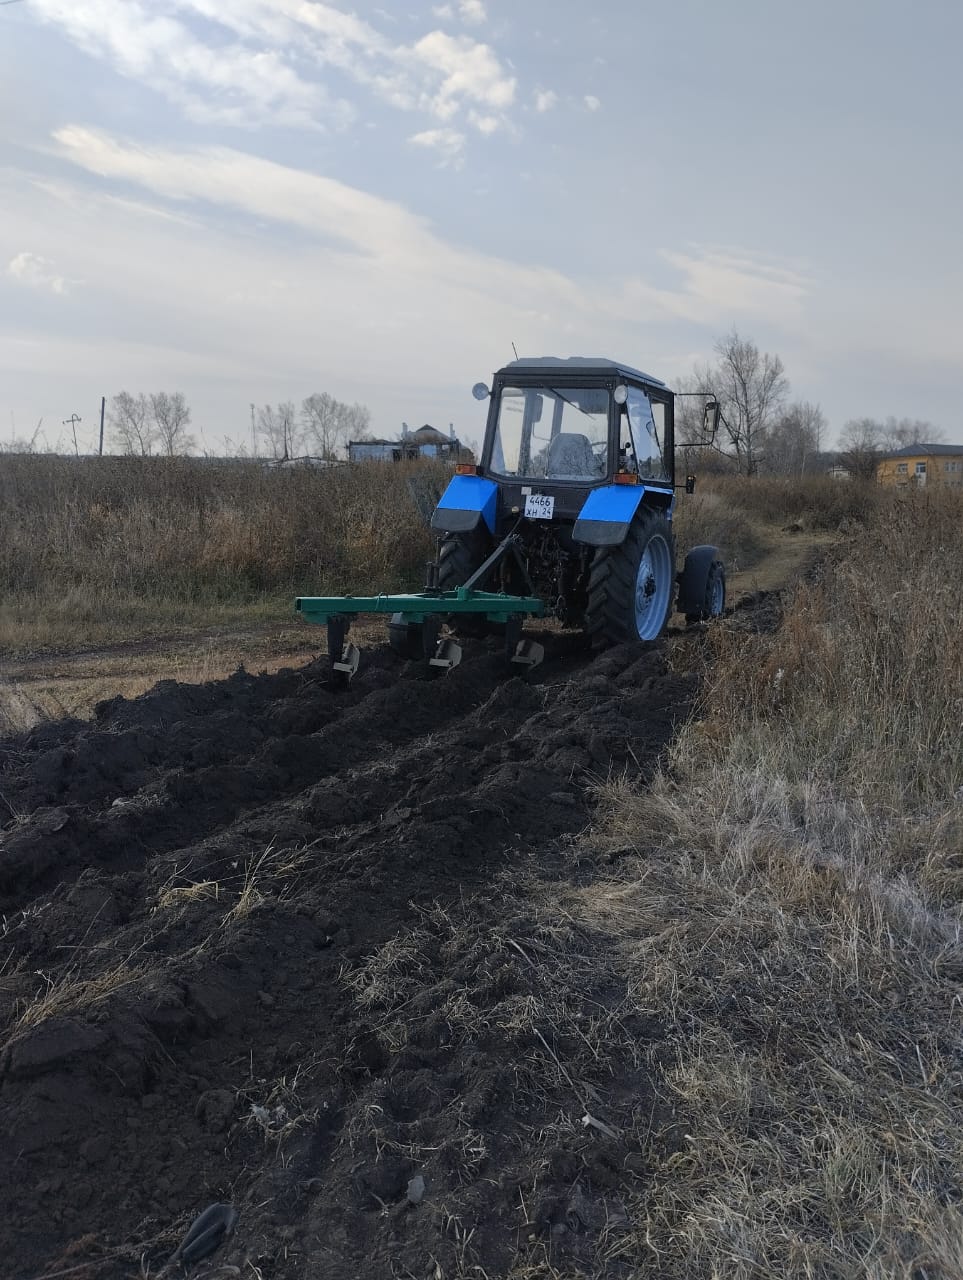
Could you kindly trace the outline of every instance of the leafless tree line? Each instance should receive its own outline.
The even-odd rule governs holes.
[[[727,457],[747,476],[762,472],[793,475],[803,474],[826,447],[827,420],[819,405],[804,400],[790,401],[790,385],[780,356],[760,351],[756,344],[733,330],[715,343],[716,361],[694,366],[692,375],[679,381],[678,390],[687,394],[677,400],[676,437],[681,445],[704,444],[703,407],[707,395],[715,398],[721,406],[721,432],[710,448]],[[863,417],[846,423],[842,430],[840,461],[853,475],[872,477],[880,453],[923,441],[932,442],[942,439],[941,431],[925,420],[888,418],[884,423]]]
[[[306,450],[326,460],[333,460],[348,441],[367,438],[370,430],[370,412],[364,405],[341,402],[328,393],[315,393],[303,399],[299,408],[293,401],[264,405],[255,411],[256,432],[265,443],[273,459],[284,460],[297,456]]]
[[[890,417],[882,421],[866,417],[849,420],[842,429],[840,439],[840,463],[853,475],[862,478],[872,478],[875,474],[877,461],[882,454],[922,443],[937,443],[944,439],[943,431],[926,420]]]
[[[190,434],[191,412],[183,392],[163,392],[133,395],[125,390],[112,397],[109,422],[114,442],[124,454],[142,456],[158,455],[171,457],[190,453],[196,446],[195,438]]]
[[[370,411],[361,404],[347,404],[326,393],[313,393],[297,405],[291,401],[252,407],[256,435],[266,447],[267,455],[280,461],[298,456],[306,450],[326,460],[334,459],[349,439],[364,439],[370,432]],[[172,456],[190,454],[196,447],[196,440],[190,432],[191,412],[183,392],[134,395],[123,390],[111,399],[109,422],[113,443],[123,454],[141,456]]]

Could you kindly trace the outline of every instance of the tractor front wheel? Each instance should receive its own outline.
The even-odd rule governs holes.
[[[620,546],[597,548],[591,565],[586,613],[586,630],[594,643],[622,643],[635,640],[651,641],[658,638],[665,628],[671,609],[675,577],[673,540],[669,524],[663,515],[649,510],[637,518]]]
[[[710,566],[706,581],[706,589],[702,608],[697,612],[687,612],[685,616],[688,623],[701,622],[720,616],[724,613],[726,598],[726,585],[724,564],[719,560],[714,560]]]

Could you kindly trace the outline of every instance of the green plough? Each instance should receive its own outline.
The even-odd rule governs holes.
[[[507,555],[518,560],[518,536],[510,533],[464,585],[444,591],[437,584],[437,561],[428,565],[428,583],[422,592],[407,594],[380,594],[375,596],[297,597],[294,606],[304,619],[327,626],[329,664],[333,675],[346,684],[358,670],[361,651],[347,639],[351,621],[361,614],[388,614],[390,646],[403,657],[423,661],[429,675],[438,675],[460,664],[463,650],[454,638],[440,634],[446,620],[456,629],[459,618],[481,620],[504,627],[506,661],[514,668],[534,668],[544,659],[543,645],[521,638],[525,617],[542,617],[546,611],[544,600],[534,595],[522,596],[482,590],[478,587]],[[532,586],[525,570],[525,581]]]

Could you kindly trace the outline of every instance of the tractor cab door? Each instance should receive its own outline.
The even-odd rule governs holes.
[[[629,385],[620,428],[620,459],[625,459],[625,469],[633,471],[642,478],[663,481],[670,479],[664,456],[665,427],[660,431],[653,405],[643,388]],[[662,405],[657,405],[658,417],[663,419]]]

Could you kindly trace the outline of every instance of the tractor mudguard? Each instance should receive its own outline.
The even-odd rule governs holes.
[[[477,476],[455,475],[450,481],[432,516],[430,524],[433,529],[448,533],[459,533],[473,531],[482,519],[492,535],[495,531],[498,487],[494,482]]]
[[[664,489],[642,484],[612,484],[595,489],[588,495],[574,526],[572,536],[574,541],[593,546],[617,546],[623,543],[634,518],[646,494],[659,495],[655,500],[670,521],[674,497]]]
[[[688,615],[700,613],[704,607],[710,569],[713,563],[722,558],[717,547],[710,545],[701,545],[693,548],[687,554],[682,572],[679,576],[678,612]]]

